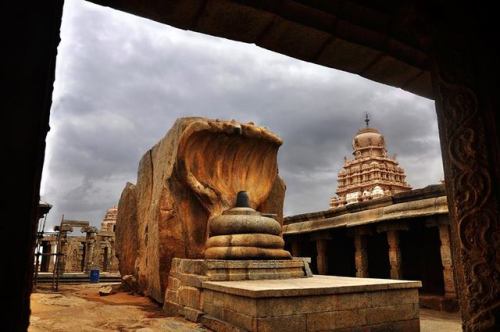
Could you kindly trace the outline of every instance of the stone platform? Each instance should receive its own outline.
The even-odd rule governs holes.
[[[408,281],[322,276],[316,276],[306,279],[266,280],[226,282],[203,282],[203,311],[208,315],[235,327],[250,331],[348,331],[419,331],[419,317],[418,288],[422,286],[420,282]]]
[[[178,259],[175,263],[169,277],[169,282],[163,309],[170,314],[183,316],[189,320],[198,322],[215,331],[271,331],[275,332],[312,331],[419,331],[419,308],[418,289],[422,284],[418,281],[410,281],[324,276],[315,276],[308,278],[265,279],[257,280],[259,266],[267,271],[264,276],[271,274],[269,264],[306,264],[303,260],[280,261],[288,263],[271,263],[277,261],[225,261],[221,263],[199,260]],[[226,265],[234,267],[240,280],[233,280]],[[245,266],[252,271],[243,279]],[[214,278],[223,279],[224,274],[226,281],[209,279]],[[306,276],[305,269],[302,275]]]

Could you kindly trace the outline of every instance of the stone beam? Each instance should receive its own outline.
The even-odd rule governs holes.
[[[404,27],[399,25],[411,23],[414,14],[406,8],[398,13],[409,15],[408,19],[394,19],[381,8],[374,8],[373,4],[363,5],[348,1],[330,1],[328,5],[287,0],[278,2],[246,1],[217,1],[187,0],[167,1],[121,0],[92,0],[92,2],[127,12],[180,28],[249,43],[283,54],[303,60],[361,75],[369,79],[401,88],[424,97],[433,98],[429,62],[419,40],[407,34],[403,36],[399,31]]]
[[[383,222],[400,224],[405,219],[431,216],[438,215],[444,215],[448,213],[448,209],[446,196],[442,196],[435,198],[430,198],[405,202],[367,210],[339,215],[334,217],[316,220],[312,220],[284,225],[283,228],[284,235],[289,235],[314,232],[336,228],[349,227],[357,227],[365,225]]]

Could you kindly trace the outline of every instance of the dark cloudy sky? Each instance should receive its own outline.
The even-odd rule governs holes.
[[[122,189],[127,181],[135,183],[138,162],[144,152],[162,138],[178,117],[193,116],[250,121],[269,128],[285,140],[279,154],[280,173],[287,183],[285,215],[328,209],[329,199],[336,191],[336,175],[342,164],[344,156],[351,156],[351,138],[363,124],[363,113],[370,112],[373,126],[380,129],[385,136],[390,154],[396,153],[401,166],[406,170],[409,183],[415,188],[439,182],[443,176],[435,111],[432,101],[343,72],[300,61],[247,44],[181,30],[83,1],[68,0],[65,4],[57,62],[56,77],[42,186],[42,199],[54,205],[48,219],[50,226],[58,223],[63,213],[66,218],[89,220],[95,225],[99,224],[107,208],[117,204]]]

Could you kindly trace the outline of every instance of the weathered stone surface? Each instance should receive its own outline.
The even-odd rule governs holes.
[[[222,215],[210,221],[210,235],[217,235],[241,234],[250,233],[261,233],[278,235],[281,234],[281,225],[276,220],[258,215],[243,215],[236,218],[232,215]]]
[[[99,295],[102,296],[106,296],[116,293],[113,290],[112,286],[104,286],[99,289]]]
[[[271,259],[292,259],[291,255],[288,251],[284,250],[284,243],[281,233],[281,224],[271,216],[263,215],[250,207],[248,202],[249,198],[246,191],[240,191],[237,195],[235,208],[223,211],[221,215],[210,218],[208,222],[209,228],[209,238],[206,243],[205,258],[210,259],[235,260],[260,259],[270,260]]]
[[[139,285],[138,285],[136,277],[132,275],[124,275],[122,278],[122,283],[121,285],[124,290],[135,293],[139,293],[140,292]]]
[[[128,182],[122,192],[119,203],[115,232],[115,238],[116,252],[119,262],[119,271],[122,276],[131,275],[136,275],[135,264],[137,258],[138,242],[138,228],[137,219],[136,192],[135,185]]]
[[[265,208],[263,212],[276,214],[281,217],[285,187],[278,176],[277,161],[277,151],[282,142],[280,138],[268,130],[251,124],[243,124],[233,121],[223,121],[200,118],[180,118],[174,125],[165,137],[143,156],[139,165],[137,183],[135,187],[136,209],[136,220],[129,220],[126,234],[119,232],[122,241],[132,233],[137,238],[133,241],[138,244],[134,272],[144,293],[159,302],[163,302],[172,260],[175,257],[188,258],[202,258],[208,233],[207,220],[212,217],[233,206],[236,193],[242,190],[248,191],[251,207],[257,210]],[[119,209],[133,211],[133,201],[124,192]]]
[[[213,259],[240,259],[243,257],[250,257],[253,259],[264,258],[262,259],[272,257],[276,259],[291,259],[290,253],[282,249],[271,249],[255,247],[239,247],[233,246],[231,247],[216,247],[208,248],[205,252],[205,257]]]
[[[325,276],[316,276],[312,278],[267,281],[223,282],[204,282],[202,292],[204,299],[202,309],[207,314],[232,325],[250,331],[360,331],[419,331],[418,288],[421,284],[417,282]],[[216,285],[225,287],[212,287]]]
[[[208,239],[207,244],[208,247],[238,246],[250,247],[254,246],[259,247],[280,248],[284,248],[284,239],[280,236],[276,236],[268,234],[261,234],[256,233],[252,234],[240,234],[226,235],[214,236]]]

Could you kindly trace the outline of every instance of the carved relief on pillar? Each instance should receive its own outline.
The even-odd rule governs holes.
[[[495,322],[495,313],[500,306],[500,261],[498,248],[500,244],[500,224],[498,210],[498,198],[491,192],[494,185],[492,179],[494,167],[492,153],[489,149],[488,141],[497,137],[486,137],[485,116],[486,111],[480,112],[476,92],[460,82],[472,82],[471,77],[467,73],[467,63],[461,63],[462,55],[457,56],[454,51],[441,49],[438,55],[444,58],[436,61],[439,68],[434,71],[434,81],[438,119],[439,123],[451,223],[453,252],[455,265],[455,275],[465,331],[485,331],[500,326],[500,322]]]

